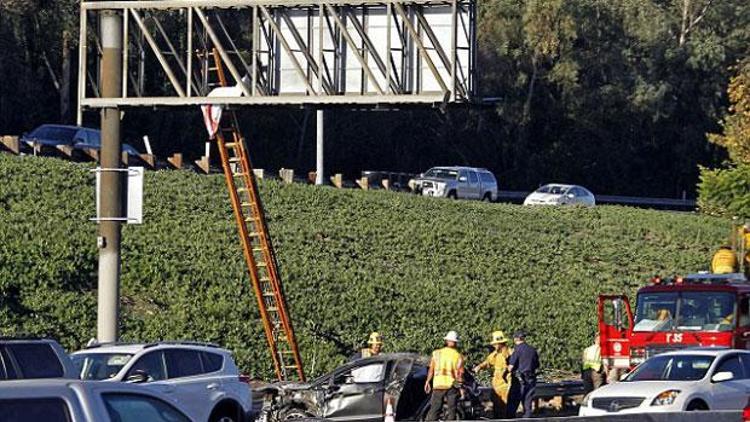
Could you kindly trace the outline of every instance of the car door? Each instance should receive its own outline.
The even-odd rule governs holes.
[[[457,194],[457,198],[468,198],[470,195],[470,191],[468,171],[466,170],[460,170],[458,173],[456,192]]]
[[[735,353],[724,357],[718,364],[711,377],[721,372],[732,372],[733,378],[727,381],[715,382],[712,381],[711,390],[712,401],[708,406],[713,410],[735,410],[742,409],[747,402],[750,391],[750,385],[744,371],[743,365],[739,355]]]
[[[325,419],[355,421],[382,421],[384,413],[384,382],[387,366],[385,361],[373,361],[352,367],[337,374],[331,379],[326,396],[324,415]]]
[[[167,378],[165,382],[173,386],[174,390],[173,394],[178,403],[193,417],[199,420],[206,420],[210,414],[216,394],[221,391],[221,385],[219,380],[205,377],[199,350],[174,348],[176,349],[166,349],[164,353],[166,366]]]
[[[481,199],[481,191],[482,193],[481,185],[478,174],[472,170],[468,170],[469,182],[469,198],[474,199]]]

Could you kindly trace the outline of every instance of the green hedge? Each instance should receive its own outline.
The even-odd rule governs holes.
[[[701,167],[701,173],[699,187],[699,205],[702,211],[709,214],[735,217],[750,218],[750,165],[740,165],[731,168],[714,170]]]
[[[595,328],[595,298],[598,293],[624,291],[632,294],[651,275],[707,269],[711,252],[725,240],[726,222],[715,217],[604,206],[589,209],[567,208],[530,208],[513,205],[441,200],[380,191],[339,190],[265,181],[261,185],[288,299],[308,372],[320,373],[340,363],[376,329],[387,335],[387,349],[427,352],[438,345],[445,332],[455,328],[465,340],[463,346],[472,362],[479,360],[492,329],[528,329],[531,343],[539,347],[546,368],[576,369],[580,350],[587,345]],[[245,269],[222,175],[201,176],[185,171],[147,172],[145,199],[145,224],[123,229],[123,337],[128,340],[193,339],[218,342],[234,350],[242,369],[259,376],[270,376],[270,362]],[[4,332],[47,333],[59,338],[68,349],[75,349],[95,335],[96,283],[96,225],[88,221],[94,211],[93,179],[86,166],[50,159],[0,155],[0,326]]]

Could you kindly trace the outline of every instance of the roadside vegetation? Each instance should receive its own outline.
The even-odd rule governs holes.
[[[442,200],[381,191],[338,190],[265,181],[260,184],[290,306],[308,373],[320,373],[337,365],[364,342],[369,331],[378,330],[386,335],[386,350],[428,352],[450,328],[462,334],[464,351],[476,363],[492,330],[525,328],[531,332],[530,342],[539,347],[545,368],[577,370],[579,352],[589,343],[595,330],[595,301],[597,293],[633,292],[655,274],[674,274],[707,269],[712,251],[726,240],[728,222],[709,216],[605,206],[593,208],[530,208],[514,205]],[[262,377],[271,375],[270,362],[244,264],[222,175],[201,176],[181,170],[146,173],[145,224],[123,228],[122,311],[124,340],[191,339],[216,342],[233,350],[243,371]],[[87,220],[94,214],[94,182],[88,166],[51,159],[0,155],[0,326],[4,334],[47,334],[59,338],[68,349],[77,349],[96,334],[96,224]]]

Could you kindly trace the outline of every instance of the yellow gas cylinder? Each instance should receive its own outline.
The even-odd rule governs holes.
[[[729,247],[722,247],[717,251],[713,257],[711,264],[712,273],[717,274],[726,274],[735,272],[737,267],[737,259],[735,254]]]

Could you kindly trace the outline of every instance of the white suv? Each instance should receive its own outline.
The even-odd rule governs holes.
[[[164,394],[187,411],[194,421],[223,422],[240,422],[249,419],[252,410],[251,391],[246,378],[240,374],[230,351],[212,344],[192,342],[157,342],[153,343],[125,344],[118,343],[94,345],[70,355],[83,380],[120,381],[143,384]]]

